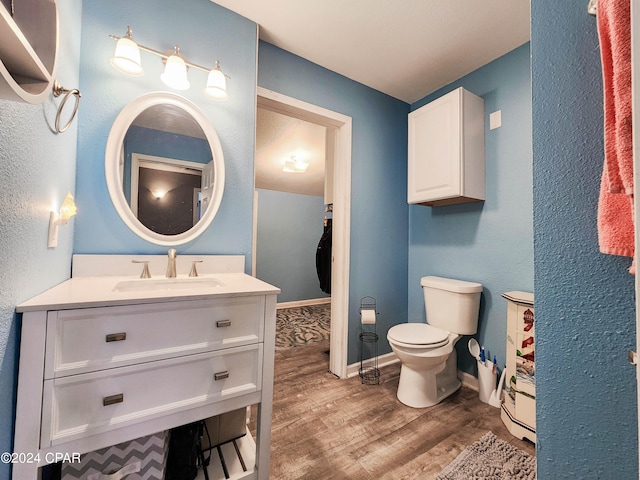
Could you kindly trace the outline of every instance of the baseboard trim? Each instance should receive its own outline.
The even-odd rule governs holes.
[[[399,360],[393,351],[389,353],[379,356],[378,357],[378,368],[379,368],[399,362]],[[347,366],[347,379],[359,375],[360,364],[359,360],[357,363],[351,364]],[[374,359],[372,358],[364,361],[363,364],[365,366],[374,366]]]
[[[464,371],[458,370],[458,377],[461,381],[463,386],[467,387],[475,391],[478,391],[478,379],[474,376]]]
[[[320,298],[303,300],[287,302],[277,303],[277,309],[292,308],[307,306],[326,304],[331,303],[331,297],[323,297],[325,298]]]
[[[459,370],[458,371],[457,375],[463,386],[467,387],[475,391],[478,391],[478,379],[473,375],[463,371]],[[378,356],[378,368],[379,368],[399,362],[399,360],[393,351],[390,353]],[[348,365],[347,370],[347,379],[359,375],[360,362]],[[368,359],[363,362],[363,366],[373,366],[374,362],[374,359]]]

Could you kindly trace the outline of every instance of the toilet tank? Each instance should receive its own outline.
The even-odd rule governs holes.
[[[421,277],[421,283],[424,295],[427,324],[458,334],[467,335],[475,334],[477,330],[479,311],[480,295],[483,288],[480,283],[471,282],[432,276]]]

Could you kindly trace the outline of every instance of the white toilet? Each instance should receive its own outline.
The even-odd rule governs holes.
[[[418,408],[433,406],[459,389],[462,384],[457,376],[457,361],[454,346],[462,335],[476,334],[478,322],[480,297],[483,287],[479,283],[463,281],[432,276],[421,277],[426,311],[427,323],[407,323],[394,326],[388,331],[387,338],[393,350],[402,363],[397,396],[402,403],[411,407]]]

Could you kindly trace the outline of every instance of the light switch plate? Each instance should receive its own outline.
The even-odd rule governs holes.
[[[490,114],[489,120],[490,126],[490,130],[492,130],[501,127],[501,109]]]

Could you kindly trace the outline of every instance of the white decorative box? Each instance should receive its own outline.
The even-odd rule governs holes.
[[[61,480],[163,480],[166,464],[169,442],[169,432],[163,431],[152,435],[144,437],[81,455],[81,462],[72,463],[63,461],[61,473]]]

